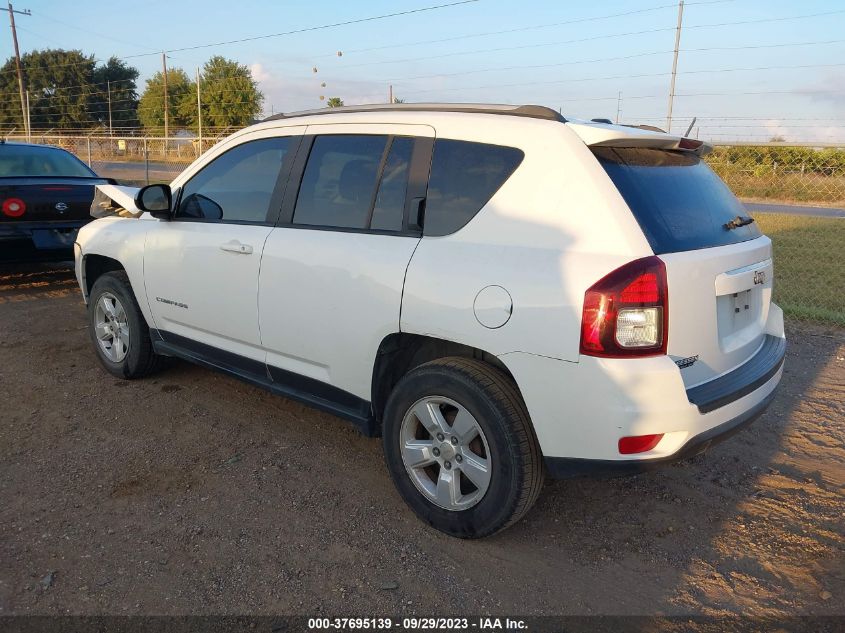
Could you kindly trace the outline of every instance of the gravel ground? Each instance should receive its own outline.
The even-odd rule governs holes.
[[[662,470],[627,479],[548,482],[536,507],[523,521],[492,539],[470,542],[451,539],[423,526],[402,503],[386,474],[379,441],[361,437],[343,421],[206,370],[178,362],[150,380],[118,382],[99,367],[86,334],[84,309],[69,267],[3,265],[0,276],[0,614],[227,614],[442,615],[491,612],[510,614],[680,614],[845,615],[845,330],[792,324],[784,381],[773,405],[753,426],[703,455]]]

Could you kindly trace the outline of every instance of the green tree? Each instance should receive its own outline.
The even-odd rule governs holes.
[[[94,69],[93,78],[94,82],[99,92],[93,108],[94,114],[103,126],[109,126],[109,112],[108,101],[110,92],[112,126],[116,128],[123,127],[138,127],[139,123],[138,114],[138,98],[136,82],[139,74],[138,70],[129,65],[113,56],[104,64]]]
[[[330,97],[327,101],[327,107],[332,108],[344,106],[344,103],[342,99],[338,97]]]
[[[21,56],[21,63],[29,95],[31,124],[33,128],[75,128],[88,127],[96,121],[89,112],[91,104],[97,97],[92,81],[96,64],[93,56],[87,56],[78,50],[47,49],[42,51],[32,51]],[[22,129],[24,125],[18,89],[14,58],[9,58],[0,70],[0,123]]]
[[[189,127],[193,120],[186,114],[187,110],[186,103],[191,99],[192,85],[187,75],[182,69],[175,68],[167,70],[168,94],[168,122],[171,130]],[[138,104],[138,117],[142,125],[152,131],[163,133],[164,119],[164,76],[162,72],[158,72],[146,81],[146,86]]]
[[[252,124],[261,111],[264,98],[248,67],[233,60],[228,60],[221,56],[214,56],[204,64],[200,78],[203,125],[211,127],[241,127]],[[180,112],[191,128],[197,129],[197,105],[196,84],[192,82],[189,97],[181,103]]]

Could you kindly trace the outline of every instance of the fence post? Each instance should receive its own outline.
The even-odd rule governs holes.
[[[146,135],[143,139],[143,147],[145,166],[145,184],[150,185],[149,176],[149,158],[147,140]]]
[[[93,168],[92,167],[91,141],[90,136],[86,137],[87,143],[87,160],[89,168]]]

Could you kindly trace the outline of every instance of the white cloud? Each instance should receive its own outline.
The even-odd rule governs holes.
[[[268,81],[272,78],[271,74],[263,67],[261,63],[252,63],[249,67],[251,73],[255,81],[259,82],[263,82]]]
[[[378,82],[370,81],[335,79],[326,80],[326,87],[321,85],[324,80],[321,76],[291,78],[269,73],[261,63],[253,63],[250,68],[264,96],[264,115],[276,113],[318,108],[325,106],[325,100],[320,100],[321,95],[327,99],[331,97],[340,97],[347,106],[367,103],[383,103],[387,101],[387,86]]]

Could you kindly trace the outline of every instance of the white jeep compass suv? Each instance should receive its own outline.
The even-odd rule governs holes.
[[[169,186],[152,184],[136,193],[138,219],[114,216],[96,220],[80,230],[75,248],[76,272],[87,305],[94,350],[108,372],[128,380],[149,374],[162,356],[178,357],[226,373],[348,419],[368,435],[382,435],[388,469],[402,497],[424,522],[457,537],[483,537],[509,526],[530,510],[545,478],[589,472],[632,472],[696,453],[751,421],[766,408],[781,377],[785,346],[782,312],[772,301],[772,246],[721,180],[700,160],[706,144],[651,129],[567,120],[540,106],[408,104],[341,108],[277,116],[232,135],[196,161]]]

